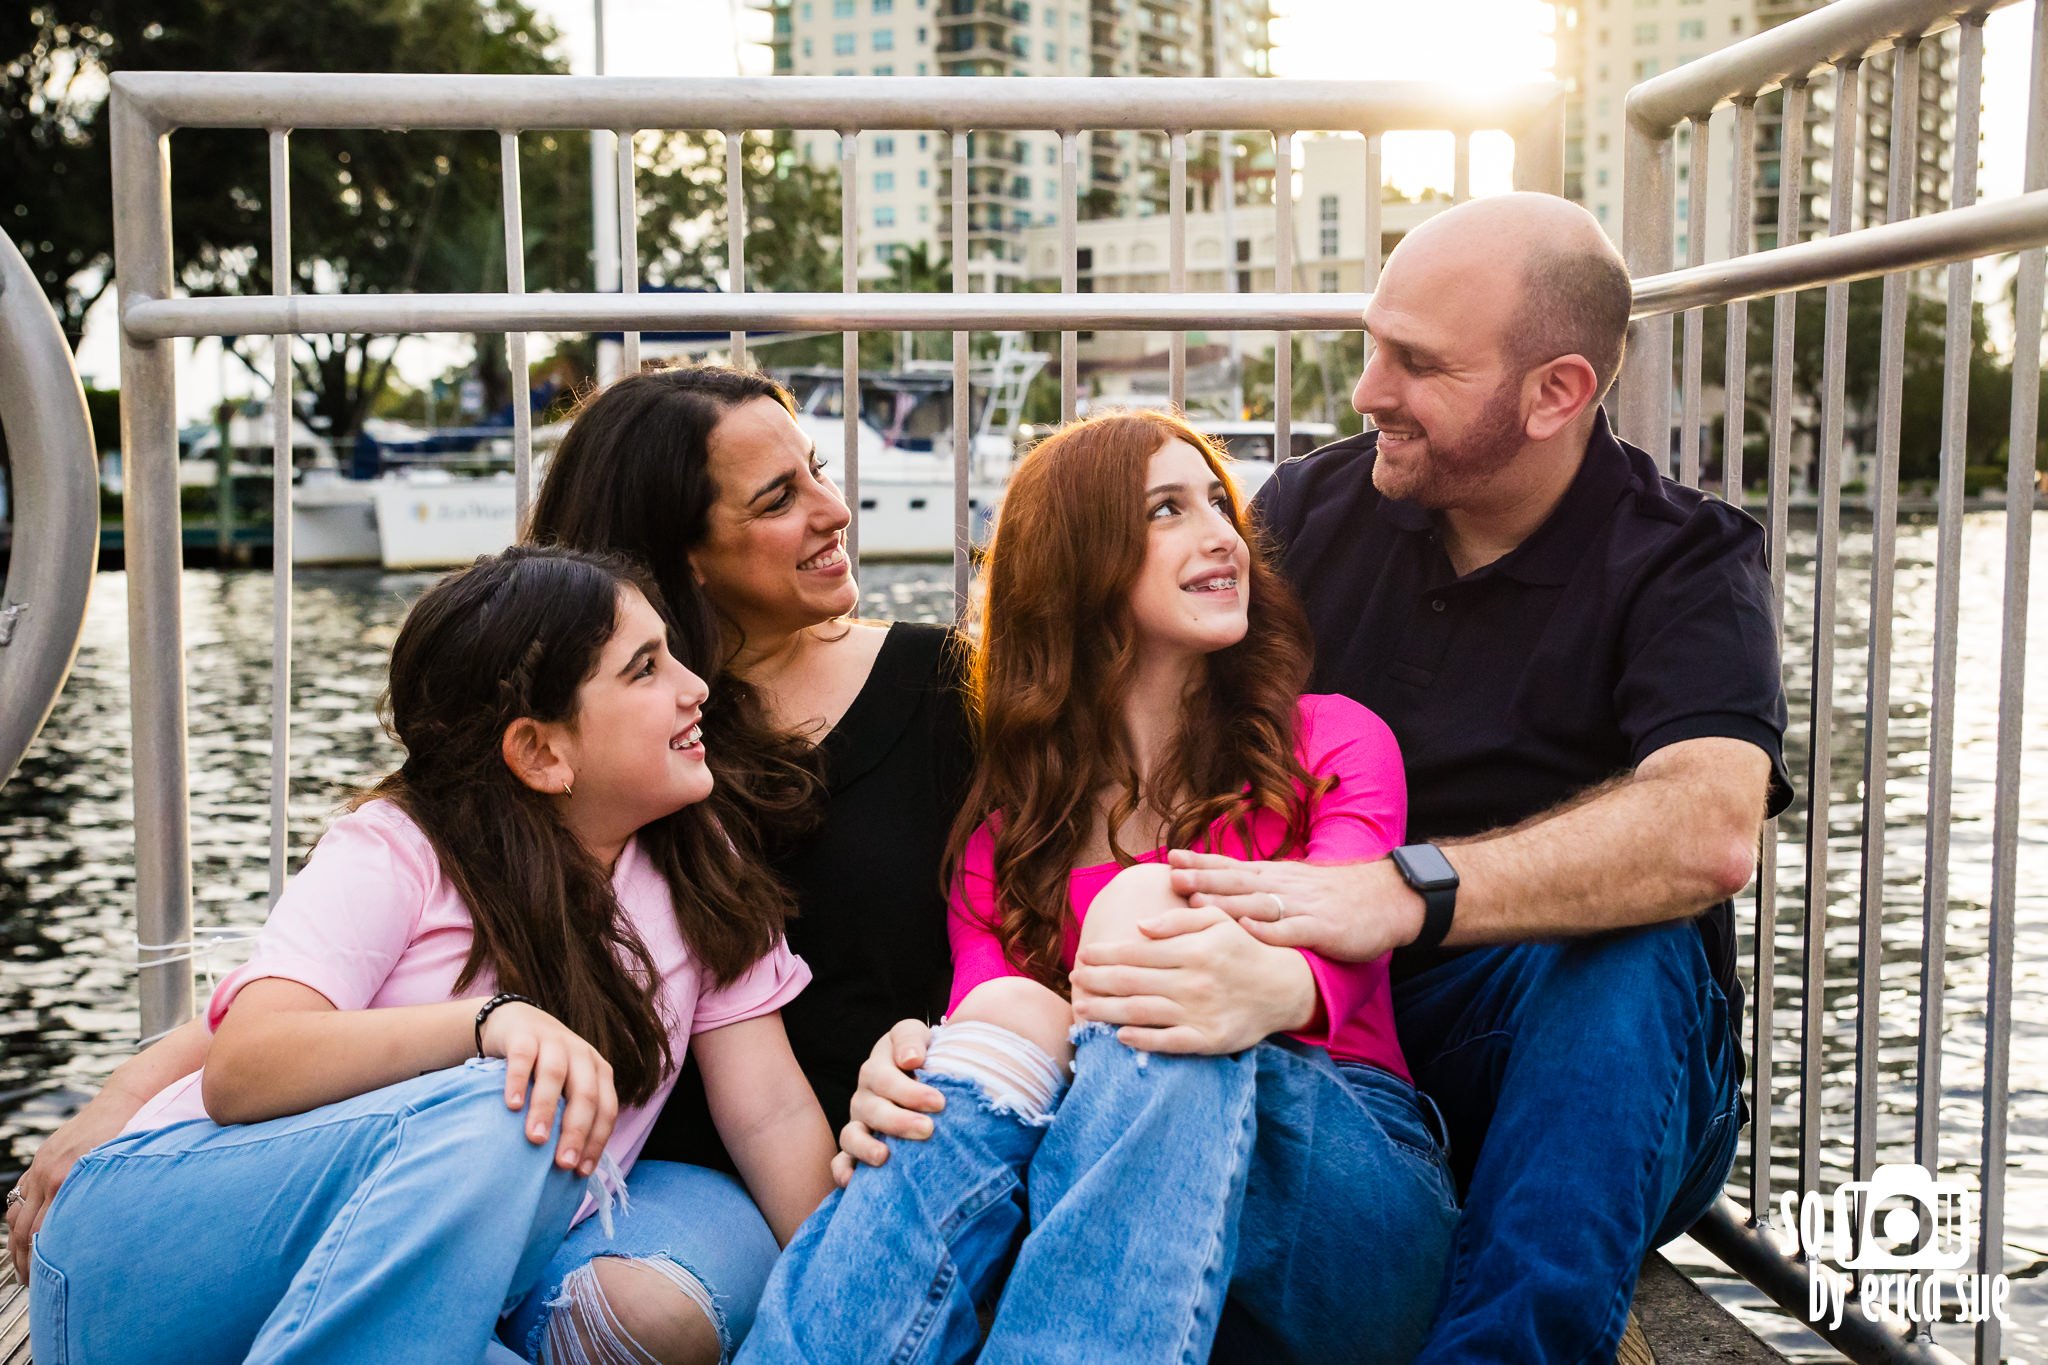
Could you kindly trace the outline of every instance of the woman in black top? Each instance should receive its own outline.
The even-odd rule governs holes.
[[[765,375],[707,365],[646,371],[613,384],[584,405],[554,458],[528,524],[528,539],[633,555],[651,568],[688,650],[724,661],[705,719],[718,814],[745,854],[762,857],[795,892],[799,916],[786,927],[790,945],[813,969],[813,983],[782,1012],[794,1052],[837,1131],[873,1042],[903,1017],[937,1019],[951,976],[939,867],[944,840],[973,764],[959,651],[944,626],[860,622],[850,617],[859,599],[843,549],[850,513],[795,419],[789,394]],[[730,1169],[693,1068],[686,1068],[644,1155]]]

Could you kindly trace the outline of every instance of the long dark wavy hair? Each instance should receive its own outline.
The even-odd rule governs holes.
[[[1106,815],[1112,850],[1120,865],[1136,860],[1116,842],[1115,831],[1144,804],[1166,815],[1171,847],[1201,847],[1212,823],[1229,820],[1249,847],[1251,812],[1269,810],[1286,821],[1282,842],[1258,855],[1275,858],[1307,840],[1312,803],[1330,784],[1307,773],[1296,756],[1297,702],[1311,667],[1311,638],[1301,607],[1263,555],[1221,454],[1209,439],[1174,414],[1137,411],[1099,414],[1061,428],[1022,459],[1009,483],[984,568],[983,628],[968,671],[981,757],[969,794],[951,831],[945,864],[949,885],[959,876],[967,841],[985,820],[994,833],[995,929],[1013,966],[1057,990],[1067,989],[1061,955],[1070,910],[1068,876],[1097,819],[1099,792],[1117,793]],[[1151,457],[1172,439],[1194,446],[1230,491],[1231,515],[1250,550],[1248,632],[1241,642],[1206,656],[1207,681],[1192,694],[1164,765],[1142,780],[1120,708],[1140,662],[1130,614],[1130,595],[1147,556],[1144,483]]]
[[[650,570],[679,640],[679,657],[703,664],[712,695],[706,709],[707,757],[716,780],[712,808],[744,852],[770,858],[816,825],[822,788],[812,744],[771,725],[756,690],[726,667],[741,640],[738,628],[697,584],[688,556],[707,535],[710,511],[719,491],[710,469],[710,434],[731,410],[754,399],[770,398],[795,415],[789,392],[766,375],[710,364],[642,371],[594,392],[579,407],[528,516],[526,541],[628,556]]]
[[[621,559],[571,551],[515,547],[440,580],[411,608],[394,646],[383,710],[386,728],[407,753],[403,765],[355,801],[392,800],[426,833],[445,876],[472,913],[475,938],[456,988],[468,988],[487,967],[503,990],[525,994],[591,1043],[612,1065],[622,1103],[643,1103],[675,1065],[665,1021],[658,1015],[656,967],[615,899],[611,872],[582,847],[561,818],[553,796],[533,791],[508,768],[500,748],[506,728],[521,717],[553,723],[576,719],[579,693],[617,627],[622,592],[631,587],[656,600],[651,580]],[[712,812],[696,803],[640,829],[636,841],[668,885],[681,934],[697,960],[719,982],[731,981],[774,947],[790,908],[787,893],[759,866],[736,857]]]

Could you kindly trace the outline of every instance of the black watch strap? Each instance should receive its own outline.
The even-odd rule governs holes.
[[[1422,950],[1434,949],[1442,944],[1451,927],[1459,881],[1458,875],[1440,849],[1433,844],[1424,843],[1402,846],[1392,851],[1391,858],[1404,882],[1424,900],[1424,918],[1421,931],[1410,946]]]
[[[1424,901],[1425,910],[1422,930],[1410,946],[1422,950],[1434,949],[1441,945],[1448,934],[1452,925],[1456,894],[1456,886],[1431,890],[1418,890]]]

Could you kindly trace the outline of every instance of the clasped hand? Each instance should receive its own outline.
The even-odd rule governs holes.
[[[1219,909],[1185,908],[1163,912],[1139,923],[1142,938],[1084,946],[1071,975],[1075,1019],[1118,1026],[1118,1039],[1139,1050],[1219,1055],[1248,1048],[1271,1034],[1304,1026],[1315,1011],[1315,981],[1299,953],[1262,944]],[[932,1116],[944,1109],[944,1095],[907,1074],[922,1065],[932,1030],[918,1021],[905,1020],[879,1041],[863,1066],[832,1172],[843,1188],[857,1162],[879,1167],[889,1155],[883,1138],[922,1140],[932,1133]]]

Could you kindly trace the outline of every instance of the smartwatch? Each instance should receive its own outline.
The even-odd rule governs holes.
[[[1391,852],[1391,859],[1404,882],[1422,897],[1425,908],[1423,928],[1410,947],[1427,950],[1439,947],[1451,928],[1459,876],[1442,851],[1435,844],[1421,843],[1398,847]]]

